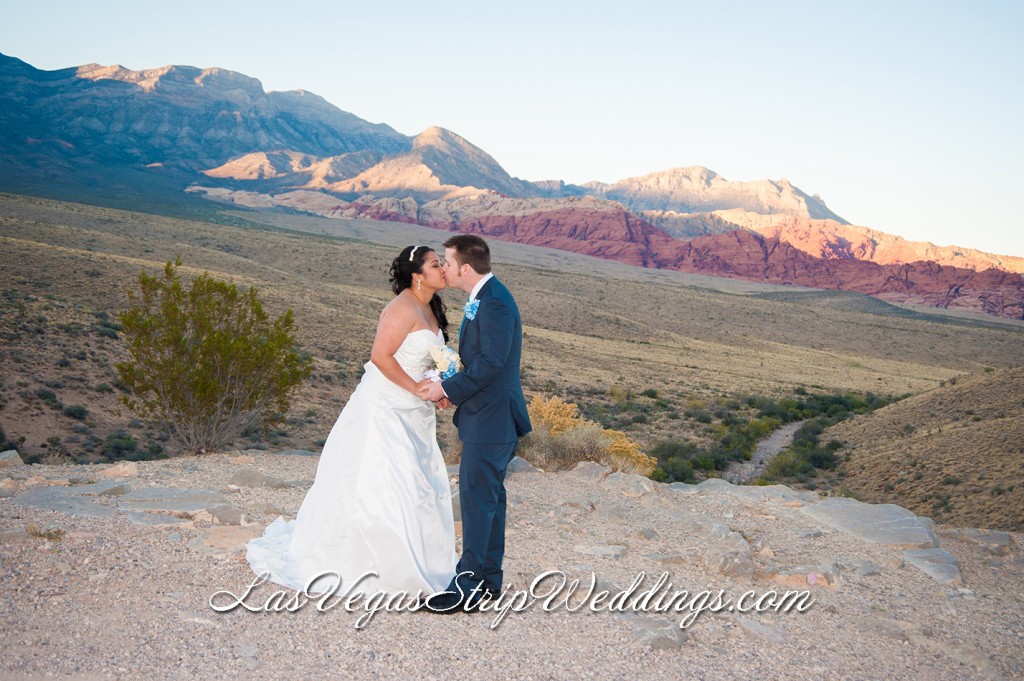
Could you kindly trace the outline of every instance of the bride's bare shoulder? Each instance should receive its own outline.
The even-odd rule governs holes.
[[[381,313],[380,318],[382,322],[386,321],[392,324],[400,325],[404,322],[413,323],[416,318],[417,314],[416,308],[413,301],[409,300],[406,296],[398,295],[386,304]]]

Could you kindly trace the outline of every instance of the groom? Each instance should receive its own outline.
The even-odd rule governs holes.
[[[463,448],[459,473],[460,499],[463,528],[463,552],[456,568],[456,574],[446,591],[431,597],[424,608],[431,612],[446,613],[475,610],[484,594],[498,595],[502,586],[506,507],[505,474],[516,448],[518,438],[530,432],[531,427],[520,380],[522,328],[518,307],[510,291],[491,274],[489,247],[479,236],[459,234],[446,241],[444,271],[448,285],[467,292],[469,297],[459,335],[459,353],[465,368],[454,376],[440,383],[422,382],[419,387],[419,396],[435,402],[446,397],[457,407],[453,417]]]

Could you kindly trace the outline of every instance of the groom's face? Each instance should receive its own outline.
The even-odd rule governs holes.
[[[446,281],[449,286],[463,290],[465,290],[464,285],[465,281],[462,275],[463,266],[459,263],[456,250],[450,247],[445,249],[445,261],[443,267]]]

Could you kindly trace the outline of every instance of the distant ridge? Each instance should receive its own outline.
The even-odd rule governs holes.
[[[492,156],[454,132],[435,126],[411,137],[348,113],[307,91],[265,92],[259,80],[225,69],[173,65],[139,71],[95,64],[42,72],[11,56],[0,56],[0,190],[155,206],[182,203],[197,195],[260,209],[285,208],[338,218],[361,217],[408,222],[548,246],[647,267],[682,269],[715,275],[865,292],[892,301],[965,309],[1024,319],[1024,259],[910,242],[863,227],[850,225],[815,195],[809,195],[785,179],[733,182],[702,166],[675,168],[609,183],[567,184],[559,180],[532,182],[510,176]]]

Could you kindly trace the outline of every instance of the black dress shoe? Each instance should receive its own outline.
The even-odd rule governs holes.
[[[498,595],[486,589],[464,595],[456,591],[438,592],[420,603],[420,608],[434,614],[453,614],[461,612],[469,613],[478,612],[482,603],[491,601]]]
[[[464,611],[463,607],[464,600],[459,592],[439,592],[422,601],[420,605],[420,609],[433,614],[453,614]]]

